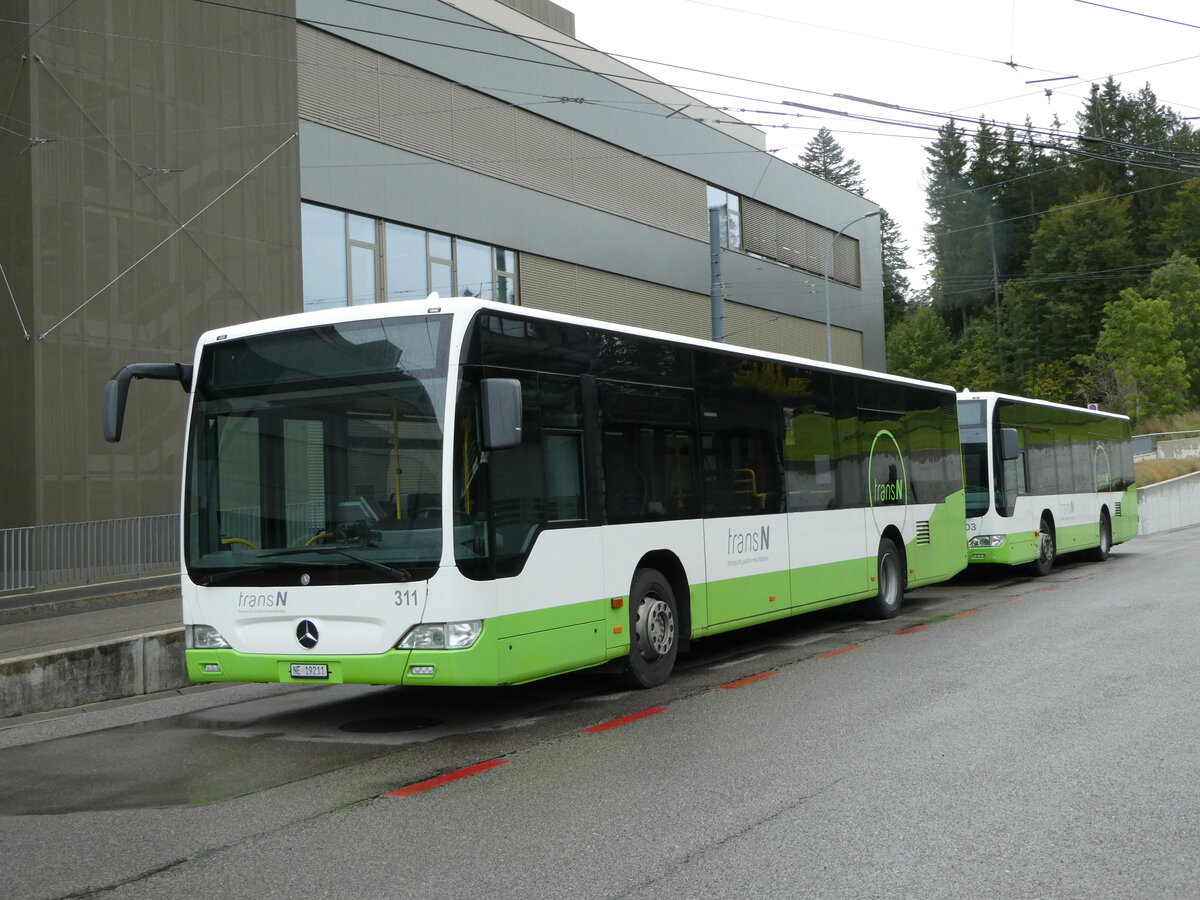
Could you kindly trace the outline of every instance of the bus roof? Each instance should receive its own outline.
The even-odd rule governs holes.
[[[211,343],[277,332],[388,318],[439,313],[469,316],[485,311],[619,332],[624,334],[772,361],[790,363],[872,378],[884,381],[955,392],[951,386],[803,357],[777,353],[573,315],[473,298],[442,298],[433,293],[424,301],[417,300],[338,307],[252,321],[204,332],[198,339],[198,348]]]
[[[988,401],[989,405],[1000,399],[1032,406],[1037,406],[1082,413],[1099,417],[1105,417],[1129,421],[1129,417],[1125,415],[1101,410],[1096,410],[1032,398],[1023,397],[997,392],[981,392],[965,390],[958,394],[958,400],[983,400]]]

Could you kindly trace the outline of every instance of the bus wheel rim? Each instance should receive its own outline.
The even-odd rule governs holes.
[[[638,630],[643,657],[653,659],[666,655],[670,650],[674,642],[675,632],[675,625],[669,604],[654,595],[648,595],[640,606],[638,620]]]

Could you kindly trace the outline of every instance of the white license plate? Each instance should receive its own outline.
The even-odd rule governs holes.
[[[328,664],[292,664],[290,667],[290,675],[294,678],[325,679],[329,677]]]

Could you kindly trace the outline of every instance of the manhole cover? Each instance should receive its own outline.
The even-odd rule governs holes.
[[[412,716],[405,716],[368,719],[346,723],[340,726],[340,730],[353,733],[369,733],[373,734],[402,732],[422,729],[436,726],[441,724],[441,720],[432,717]]]

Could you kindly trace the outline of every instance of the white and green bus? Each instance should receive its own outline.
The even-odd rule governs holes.
[[[636,686],[660,684],[691,639],[858,600],[876,617],[895,616],[906,588],[945,580],[965,568],[963,480],[953,388],[478,300],[432,298],[427,301],[321,311],[221,329],[201,336],[193,364],[137,364],[115,374],[105,393],[105,436],[117,440],[131,378],[178,379],[191,394],[182,507],[182,587],[188,673],[194,681],[339,682],[418,685],[500,685],[608,664]]]
[[[1030,564],[1039,576],[1049,574],[1059,554],[1084,550],[1094,559],[1106,559],[1112,546],[1135,536],[1139,527],[1129,419],[1125,416],[996,393],[962,392],[958,404],[966,487],[966,530],[970,563]]]

